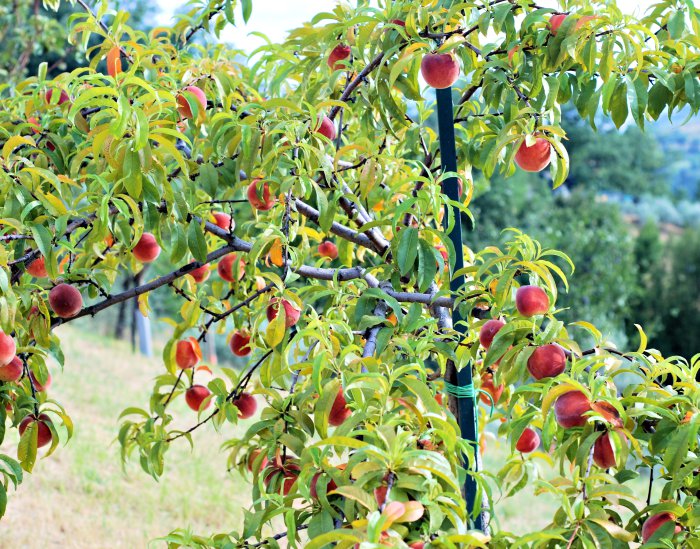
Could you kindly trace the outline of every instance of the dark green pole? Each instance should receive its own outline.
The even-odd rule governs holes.
[[[457,172],[457,160],[453,114],[452,89],[436,89],[440,153],[443,172]],[[476,400],[472,396],[465,398],[457,397],[457,417],[462,437],[473,446],[476,457],[479,451]],[[461,214],[458,208],[453,207],[454,224],[449,236],[456,253],[454,272],[458,271],[464,267]],[[464,487],[464,495],[467,505],[467,509],[470,517],[477,503],[476,498],[477,488],[475,480],[471,475],[467,475]],[[446,381],[461,388],[473,388],[473,381],[471,363],[456,374],[456,379]],[[451,200],[460,201],[458,179],[454,176],[443,181],[443,191]],[[455,307],[452,312],[453,327],[462,335],[467,331],[458,310]],[[453,293],[465,284],[464,274],[451,279],[450,288]],[[475,527],[480,530],[484,529],[482,514],[478,513],[475,518]],[[443,222],[446,228],[448,219],[448,211],[446,206]],[[474,464],[467,464],[468,468],[477,470],[476,459]]]

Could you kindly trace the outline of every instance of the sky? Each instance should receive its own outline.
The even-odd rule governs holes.
[[[250,52],[265,42],[260,38],[248,34],[255,31],[265,33],[272,42],[282,42],[288,30],[301,26],[304,22],[308,21],[317,13],[331,9],[336,4],[336,0],[254,0],[253,5],[252,15],[247,25],[228,29],[223,33],[223,37],[226,41],[234,43],[236,47]],[[176,9],[185,3],[184,0],[157,0],[161,10],[158,20],[159,24],[167,25]],[[617,4],[623,11],[639,15],[647,7],[652,4],[652,0],[618,0]],[[558,3],[553,0],[544,0],[538,3],[546,7],[556,7]]]

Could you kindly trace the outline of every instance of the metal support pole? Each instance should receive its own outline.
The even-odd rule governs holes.
[[[440,153],[443,172],[457,172],[457,160],[453,114],[452,87],[436,90]],[[462,438],[472,445],[476,456],[479,451],[476,401],[472,398],[457,398],[457,416]],[[456,258],[453,272],[463,269],[464,264],[462,238],[461,214],[458,208],[453,207],[454,224],[449,237],[455,249]],[[475,480],[471,475],[467,475],[463,490],[468,512],[471,517],[477,503],[476,500],[477,488]],[[446,379],[451,383],[460,387],[471,387],[473,383],[472,368],[470,363],[456,374],[456,379]],[[457,177],[451,177],[443,181],[443,191],[451,200],[459,201],[459,186]],[[458,310],[455,307],[452,312],[453,326],[461,335],[467,331]],[[464,274],[451,279],[450,290],[455,293],[465,282]],[[475,527],[480,530],[484,530],[482,514],[478,513],[475,518]],[[466,465],[473,470],[478,470],[478,458],[474,463]],[[446,205],[443,223],[447,229],[448,211]]]

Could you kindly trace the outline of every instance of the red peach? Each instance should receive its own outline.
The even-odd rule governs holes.
[[[49,293],[49,304],[54,313],[59,317],[65,319],[75,317],[81,311],[83,304],[82,296],[79,290],[69,284],[61,283],[51,289]]]
[[[253,450],[248,458],[247,463],[248,471],[253,472],[254,463],[262,451],[262,450],[258,449]],[[258,468],[258,472],[262,471],[268,464],[268,460],[266,456],[262,460]]]
[[[38,418],[34,415],[30,414],[21,421],[19,425],[19,430],[20,436],[23,435],[30,424],[36,422],[38,427],[37,444],[37,448],[43,447],[51,443],[52,439],[52,434],[48,425],[51,421],[49,417],[45,414],[40,414]]]
[[[326,241],[321,243],[318,247],[318,253],[323,257],[327,257],[331,259],[336,259],[338,256],[338,251],[337,247],[332,241]]]
[[[44,257],[39,257],[28,265],[26,269],[27,273],[36,278],[44,278],[48,276],[48,274],[45,265],[45,261]]]
[[[537,286],[527,285],[519,288],[516,293],[516,308],[521,315],[528,317],[544,314],[549,310],[550,304],[549,298],[543,289]]]
[[[217,271],[220,277],[224,280],[230,282],[234,282],[233,266],[238,256],[234,253],[230,253],[222,258],[217,265]],[[245,261],[241,258],[239,262],[238,275],[237,279],[240,280],[245,276]]]
[[[341,425],[352,413],[351,409],[347,407],[347,403],[341,388],[337,394],[329,414],[329,424],[336,427]]]
[[[540,444],[540,438],[537,432],[532,429],[528,427],[524,429],[517,442],[516,443],[516,450],[522,453],[528,453],[532,452],[538,448]]]
[[[285,326],[288,328],[294,326],[299,320],[301,312],[296,306],[286,299],[282,299],[281,301],[285,311]],[[266,313],[267,317],[270,322],[277,317],[280,298],[273,298],[267,308]]]
[[[143,263],[149,263],[155,260],[159,256],[161,249],[157,242],[155,237],[152,233],[144,232],[138,242],[132,250],[132,252],[135,258]]]
[[[421,74],[428,85],[437,89],[442,89],[450,87],[458,78],[460,74],[460,67],[458,62],[454,56],[450,53],[438,54],[440,53],[428,53],[423,58],[421,62]]]
[[[557,398],[554,405],[556,421],[564,428],[581,427],[587,422],[587,417],[585,413],[591,411],[591,403],[584,393],[577,390],[573,390],[563,394]]]
[[[19,358],[15,356],[9,363],[4,365],[0,366],[0,381],[5,382],[14,382],[18,381],[21,377],[23,372],[23,363]]]
[[[208,279],[210,275],[209,264],[207,263],[191,271],[189,275],[193,277],[194,281],[199,284],[203,283]]]
[[[323,135],[332,141],[336,138],[336,131],[335,126],[332,120],[325,115],[316,129],[316,133]]]
[[[555,14],[549,19],[548,25],[550,32],[553,36],[556,36],[560,27],[563,23],[566,18],[567,18],[568,14]]]
[[[31,383],[36,391],[40,392],[44,392],[48,390],[52,383],[52,378],[50,372],[47,372],[47,378],[43,384],[40,383],[32,371],[30,371],[29,376]]]
[[[193,336],[177,342],[175,358],[177,366],[181,369],[188,369],[193,367],[202,359],[202,352],[198,341]]]
[[[185,399],[188,406],[195,411],[199,411],[204,400],[211,395],[211,391],[203,385],[196,384],[188,388],[185,394]],[[207,409],[211,404],[211,399],[204,408]]]
[[[215,219],[215,224],[220,228],[227,231],[232,231],[235,227],[235,223],[230,215],[223,212],[216,212],[212,215]]]
[[[207,107],[207,99],[203,90],[196,86],[186,86],[183,91],[188,92],[193,95],[200,106],[199,111],[201,116]],[[177,97],[177,105],[178,111],[183,118],[190,119],[194,117],[192,110],[185,95],[181,92]]]
[[[15,356],[16,352],[16,344],[14,340],[11,336],[6,334],[0,329],[0,365],[8,364],[12,361]]]
[[[271,195],[268,183],[267,182],[263,182],[259,179],[254,179],[247,188],[247,198],[252,207],[258,210],[265,211],[270,209],[274,206],[275,200],[274,196]]]
[[[484,372],[481,377],[481,389],[485,391],[491,395],[493,399],[493,402],[497,404],[505,389],[505,385],[501,384],[496,388],[493,382],[493,375],[488,372]],[[485,404],[490,405],[492,404],[491,400],[485,394],[479,393],[480,398]]]
[[[233,399],[233,403],[239,410],[239,419],[247,419],[251,417],[255,414],[257,407],[257,403],[254,396],[246,392],[242,392],[234,401]]]
[[[251,351],[250,344],[251,336],[246,332],[241,331],[237,331],[233,333],[233,334],[229,343],[231,351],[235,355],[240,357],[247,356]]]
[[[60,105],[66,102],[70,101],[70,97],[65,90],[60,90],[60,95],[57,104]],[[53,95],[54,89],[49,89],[45,95],[45,100],[47,104],[51,104],[51,102]]]
[[[351,48],[348,46],[343,44],[339,44],[332,50],[328,57],[327,62],[332,71],[336,71],[345,68],[348,64],[343,60],[347,60],[350,56],[351,52]]]
[[[310,494],[313,499],[318,499],[318,494],[317,487],[319,478],[324,474],[318,471],[312,478],[309,486],[310,490]],[[330,492],[336,489],[337,485],[333,479],[330,479],[326,486],[326,493]]]
[[[551,161],[551,152],[552,148],[549,140],[539,137],[532,146],[528,146],[525,140],[522,141],[514,157],[515,162],[522,170],[530,172],[537,172],[541,171],[549,165]]]
[[[539,380],[550,377],[555,377],[562,373],[566,368],[566,356],[564,351],[559,345],[553,344],[548,344],[536,348],[527,360],[527,368],[534,379]]]
[[[645,544],[662,525],[670,521],[675,521],[675,516],[669,512],[664,512],[654,515],[653,515],[646,519],[642,527],[642,538]],[[681,532],[681,527],[677,524],[675,527],[674,534],[677,534]]]
[[[481,344],[485,349],[489,349],[491,345],[493,340],[498,332],[505,326],[505,322],[497,319],[491,319],[486,322],[481,328],[479,334],[479,339]]]

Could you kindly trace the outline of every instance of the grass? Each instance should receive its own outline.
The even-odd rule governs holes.
[[[128,344],[101,337],[85,322],[77,327],[59,328],[66,358],[65,372],[52,368],[53,384],[50,395],[65,405],[75,424],[75,436],[66,447],[62,446],[48,459],[38,461],[32,474],[27,476],[17,492],[11,492],[7,513],[0,526],[0,548],[60,547],[66,549],[139,548],[176,528],[186,527],[203,534],[234,530],[242,526],[242,509],[249,504],[247,480],[226,472],[226,456],[219,449],[222,442],[235,434],[230,430],[219,436],[209,427],[195,432],[195,449],[191,452],[186,441],[178,441],[166,455],[166,472],[158,483],[144,473],[135,461],[122,471],[116,438],[119,413],[129,405],[146,406],[154,377],[163,370],[159,358],[147,359],[132,353]],[[551,497],[535,495],[532,480],[520,493],[497,504],[499,528],[518,533],[537,531],[547,525],[558,505]],[[505,461],[507,449],[502,441],[490,436],[487,440],[485,467],[495,474]],[[184,418],[181,427],[197,419],[180,398],[172,405],[176,416]],[[0,448],[0,453],[15,454],[17,438],[14,429]],[[642,498],[646,493],[646,481],[641,478],[634,481],[635,492]],[[551,478],[556,475],[545,462],[539,461],[543,477]]]
[[[7,513],[0,528],[0,548],[47,547],[102,549],[146,547],[149,541],[179,527],[188,527],[199,533],[236,530],[242,522],[242,507],[247,506],[248,499],[240,488],[244,480],[226,472],[226,455],[218,450],[224,438],[208,428],[195,433],[195,449],[191,452],[186,441],[174,445],[166,455],[166,470],[159,483],[143,473],[136,462],[128,464],[125,475],[121,467],[118,444],[115,440],[120,412],[128,405],[146,406],[153,379],[162,369],[159,359],[148,359],[132,354],[127,344],[104,339],[87,331],[66,327],[57,332],[63,341],[66,360],[64,373],[53,368],[51,396],[65,405],[75,424],[75,435],[66,447],[61,446],[46,460],[38,460],[33,473],[27,476],[17,492],[11,492]],[[196,417],[180,400],[172,404],[176,414],[194,421]],[[8,436],[0,452],[15,455],[17,437]]]

